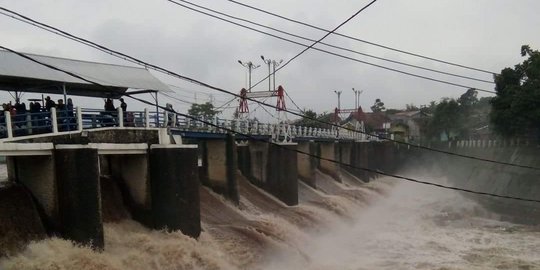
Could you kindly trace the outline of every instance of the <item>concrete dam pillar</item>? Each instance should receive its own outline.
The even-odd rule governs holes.
[[[260,187],[281,201],[290,206],[298,204],[298,176],[297,143],[283,143],[269,144],[268,142],[250,141],[247,150],[242,150],[243,154],[239,155],[239,164],[245,164],[239,168],[250,182]]]
[[[98,149],[87,145],[49,145],[29,144],[27,145],[13,145],[22,148],[32,148],[32,154],[18,156],[14,155],[7,157],[9,181],[23,185],[28,190],[37,203],[37,208],[46,229],[58,232],[64,237],[84,245],[90,245],[96,249],[103,249],[104,243],[100,191],[99,167],[98,162]]]
[[[301,141],[303,142],[298,142],[297,149],[302,152],[311,154],[312,156],[300,153],[297,153],[297,157],[298,175],[299,179],[311,186],[311,187],[316,188],[316,180],[315,178],[317,166],[317,158],[315,157],[317,153],[317,144],[312,141]]]
[[[297,143],[281,143],[277,145],[273,144],[269,146],[269,154],[267,167],[268,175],[266,185],[266,190],[286,204],[290,206],[298,205],[298,193],[297,152],[295,151],[297,148]]]
[[[319,142],[320,151],[320,155],[322,159],[320,159],[319,168],[321,171],[333,177],[336,181],[341,182],[340,165],[337,163],[328,160],[340,161],[339,148],[337,142]]]
[[[185,234],[194,237],[198,237],[201,231],[200,220],[200,204],[199,199],[198,162],[197,147],[188,145],[151,145],[149,157],[150,184],[151,194],[150,193],[153,224],[155,229],[166,229],[170,231],[180,230]]]
[[[354,171],[352,167],[346,166],[347,165],[351,165],[354,166],[353,161],[352,155],[353,149],[353,143],[351,142],[339,142],[337,145],[338,149],[339,149],[338,153],[339,157],[338,161],[346,165],[340,167],[342,168],[341,169],[345,170],[351,173]]]
[[[94,248],[103,249],[104,245],[103,225],[102,218],[100,194],[100,181],[98,153],[97,148],[86,145],[57,145],[54,154],[56,173],[56,177],[58,188],[58,198],[60,227],[60,231],[64,237],[86,245],[90,245]]]
[[[133,218],[148,227],[154,229],[166,229],[170,231],[179,230],[185,234],[194,237],[198,237],[200,233],[199,194],[199,178],[197,145],[161,145],[157,144],[150,146],[149,150],[139,154],[109,154],[100,156],[108,165],[102,167],[102,176],[108,173],[117,181],[121,188],[124,201],[129,209]],[[104,171],[106,166],[109,171]]]
[[[351,148],[351,164],[356,168],[350,168],[353,175],[354,175],[360,179],[365,182],[369,182],[369,173],[361,168],[368,168],[368,142],[353,142]]]
[[[238,204],[239,203],[238,188],[236,179],[237,165],[237,147],[233,134],[227,134],[226,140],[218,139],[210,139],[202,142],[203,161],[201,175],[201,182],[215,191],[226,196],[230,200]]]

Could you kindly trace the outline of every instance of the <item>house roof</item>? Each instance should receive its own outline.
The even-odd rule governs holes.
[[[411,117],[416,115],[420,113],[420,111],[418,110],[414,111],[406,111],[398,112],[393,115],[398,116],[404,116]]]
[[[366,118],[365,124],[375,129],[381,129],[383,128],[383,124],[386,123],[391,122],[389,117],[388,119],[385,113],[381,112],[373,112],[371,113],[367,113],[365,114]]]
[[[107,87],[106,88],[84,81],[59,71],[54,70],[8,51],[0,50],[0,90],[44,93],[63,94],[62,85],[66,85],[66,90],[69,95],[74,95],[100,97],[118,97],[130,93],[170,91],[169,87],[155,77],[147,70],[143,68],[110,64],[31,54],[25,54],[33,59],[70,72]],[[127,93],[128,89],[135,90]]]
[[[359,121],[363,121],[366,125],[371,127],[375,129],[382,129],[383,127],[383,123],[386,123],[391,122],[389,116],[388,118],[384,112],[370,112],[366,113],[362,111],[361,107],[360,107],[357,112],[351,113],[344,122],[349,122],[353,120]]]

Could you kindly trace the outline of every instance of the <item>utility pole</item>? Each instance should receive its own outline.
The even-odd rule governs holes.
[[[272,88],[275,92],[276,90],[276,85],[275,81],[276,75],[276,69],[283,61],[284,60],[279,60],[279,61],[268,59],[261,55],[261,59],[265,62],[264,63],[268,65],[269,77],[268,75],[269,85],[269,91],[272,91]],[[271,85],[271,84],[271,80],[273,80],[273,89]],[[273,67],[273,71],[271,71],[271,67]]]
[[[251,76],[252,70],[256,69],[257,68],[261,66],[253,64],[251,61],[245,62],[240,61],[242,60],[238,60],[238,64],[239,62],[240,64],[248,69],[248,82],[249,80],[248,92],[251,92],[252,85]]]

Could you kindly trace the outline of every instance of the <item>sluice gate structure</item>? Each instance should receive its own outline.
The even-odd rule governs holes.
[[[143,69],[39,56],[34,57],[46,63],[91,76],[106,88],[100,87],[39,66],[27,69],[28,62],[0,50],[0,57],[12,67],[0,72],[0,88],[15,92],[30,91],[65,95],[76,95],[111,98],[147,93],[155,95],[156,108],[125,112],[121,107],[112,111],[80,108],[40,111],[13,116],[9,111],[0,116],[0,156],[5,156],[9,180],[0,187],[0,256],[13,252],[30,241],[49,236],[59,236],[98,250],[105,249],[103,223],[128,218],[132,218],[150,229],[178,231],[197,239],[201,232],[200,198],[202,186],[220,194],[234,204],[238,204],[241,196],[239,182],[241,177],[289,207],[299,204],[299,180],[317,190],[317,172],[322,172],[338,182],[342,182],[343,174],[350,174],[362,183],[378,177],[378,172],[395,173],[402,165],[417,166],[434,166],[434,158],[413,147],[369,137],[363,134],[339,128],[329,129],[296,126],[285,123],[269,124],[246,120],[207,119],[203,121],[182,117],[170,111],[158,111],[157,93],[169,89]],[[529,190],[516,180],[525,177],[522,171],[506,170],[496,178],[496,193],[508,188],[513,192],[536,196],[539,185],[528,181],[533,187]],[[465,184],[478,188],[486,185],[477,183],[489,177],[484,164],[474,163],[472,169],[455,172],[456,179],[469,179]],[[461,142],[448,150],[482,155],[474,152],[480,143]],[[504,155],[513,149],[511,144],[509,150],[500,150],[502,157],[512,162],[529,153],[525,150]],[[520,158],[534,165],[537,159]],[[538,174],[527,174],[532,179],[537,179]],[[486,147],[499,144],[489,142]],[[423,162],[414,164],[410,160]]]
[[[4,228],[0,242],[11,242],[8,246],[18,246],[12,242],[22,243],[50,235],[58,235],[99,250],[104,248],[103,222],[114,220],[115,214],[107,213],[112,204],[123,203],[129,212],[125,217],[130,217],[151,229],[181,230],[186,235],[197,237],[201,233],[199,190],[201,184],[222,195],[233,203],[238,203],[240,195],[237,182],[240,175],[288,206],[298,205],[298,181],[303,181],[316,189],[317,185],[314,175],[319,169],[339,181],[342,169],[367,182],[374,176],[357,169],[341,166],[332,160],[346,164],[380,170],[387,170],[386,166],[398,148],[394,143],[357,141],[343,133],[341,138],[331,130],[316,130],[294,134],[288,142],[280,141],[280,134],[268,132],[284,130],[275,124],[263,129],[247,128],[237,136],[227,129],[238,130],[251,124],[240,124],[233,121],[216,120],[228,130],[191,125],[184,121],[176,121],[173,128],[164,121],[158,124],[150,123],[141,127],[109,126],[22,136],[9,136],[0,142],[0,155],[5,156],[8,170],[8,183],[0,189],[2,193],[19,193],[14,199],[5,199],[0,208],[0,216],[9,226]],[[17,206],[26,209],[18,214],[25,216],[13,217],[10,209]],[[292,126],[288,128],[302,130],[305,128]],[[164,112],[159,119],[168,119]]]

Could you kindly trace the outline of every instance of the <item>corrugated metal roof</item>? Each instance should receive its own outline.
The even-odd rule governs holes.
[[[102,96],[110,96],[112,91],[114,95],[120,95],[128,89],[164,91],[169,92],[171,91],[167,85],[157,79],[147,70],[143,68],[85,61],[55,57],[31,54],[24,54],[39,61],[73,73],[87,79],[108,87],[108,90],[89,83],[59,71],[54,70],[24,58],[16,54],[4,50],[0,50],[0,89],[7,90],[15,90],[33,92],[40,92],[40,90],[46,90],[43,92],[54,92],[50,87],[51,83],[65,83],[70,94],[77,95]],[[44,89],[39,89],[41,84]]]

